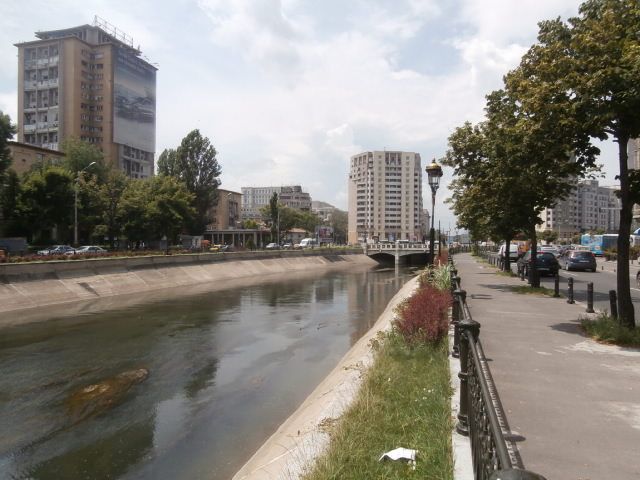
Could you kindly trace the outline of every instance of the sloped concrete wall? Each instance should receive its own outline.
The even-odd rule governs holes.
[[[321,269],[359,265],[375,265],[374,261],[362,254],[339,254],[325,251],[313,253],[286,252],[260,255],[253,254],[233,256],[199,255],[159,257],[142,257],[119,259],[99,259],[69,262],[46,262],[35,264],[2,264],[0,270],[0,326],[26,322],[19,317],[20,311],[76,302],[112,297],[137,295],[170,289],[173,295],[206,290],[208,285],[237,284],[236,280],[247,279],[255,283],[255,279],[272,275],[288,275]]]

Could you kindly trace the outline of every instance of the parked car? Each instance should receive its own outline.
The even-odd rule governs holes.
[[[73,247],[66,245],[55,245],[47,249],[40,250],[36,253],[39,255],[63,255],[68,253],[66,252],[75,252],[75,249]]]
[[[555,246],[551,245],[543,245],[538,248],[538,251],[541,252],[551,253],[557,258],[561,256],[561,252],[559,248]]]
[[[276,243],[268,243],[265,248],[269,250],[276,250],[280,248],[280,246]]]
[[[293,248],[293,244],[289,242],[282,245],[283,250],[284,249],[291,249]]]
[[[559,264],[557,259],[553,253],[547,252],[538,252],[536,258],[536,268],[540,275],[548,274],[553,276],[558,274],[559,268]],[[528,276],[532,263],[531,251],[528,251],[518,260],[517,265],[519,271],[523,269],[525,276]]]
[[[108,251],[98,246],[82,246],[77,249],[65,253],[65,255],[101,255],[106,253]]]
[[[596,258],[593,253],[589,251],[570,250],[560,257],[560,265],[566,270],[590,270],[594,272],[597,270]]]

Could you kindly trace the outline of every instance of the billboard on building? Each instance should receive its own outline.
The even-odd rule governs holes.
[[[114,142],[149,152],[155,152],[156,83],[156,69],[124,48],[118,48],[116,54],[114,64],[114,121],[113,126]]]

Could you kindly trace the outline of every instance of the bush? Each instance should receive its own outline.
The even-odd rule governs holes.
[[[640,328],[630,328],[620,325],[619,321],[615,320],[606,313],[601,313],[593,320],[586,318],[581,318],[581,325],[586,334],[597,341],[608,344],[613,344],[623,346],[640,346]]]
[[[398,318],[395,322],[394,327],[409,345],[436,343],[448,334],[448,310],[452,303],[451,294],[446,290],[440,290],[427,283],[422,288],[418,289],[414,295],[399,305],[397,309]]]

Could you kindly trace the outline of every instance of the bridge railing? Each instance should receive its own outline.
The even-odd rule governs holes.
[[[454,326],[454,343],[452,355],[460,358],[460,404],[456,429],[458,433],[470,437],[474,475],[475,480],[546,480],[542,476],[524,469],[515,444],[508,448],[504,433],[509,433],[508,423],[479,338],[480,324],[473,320],[466,299],[466,293],[461,287],[461,279],[457,274],[452,254],[449,258],[452,275],[451,287],[454,299],[452,311],[452,322]]]

